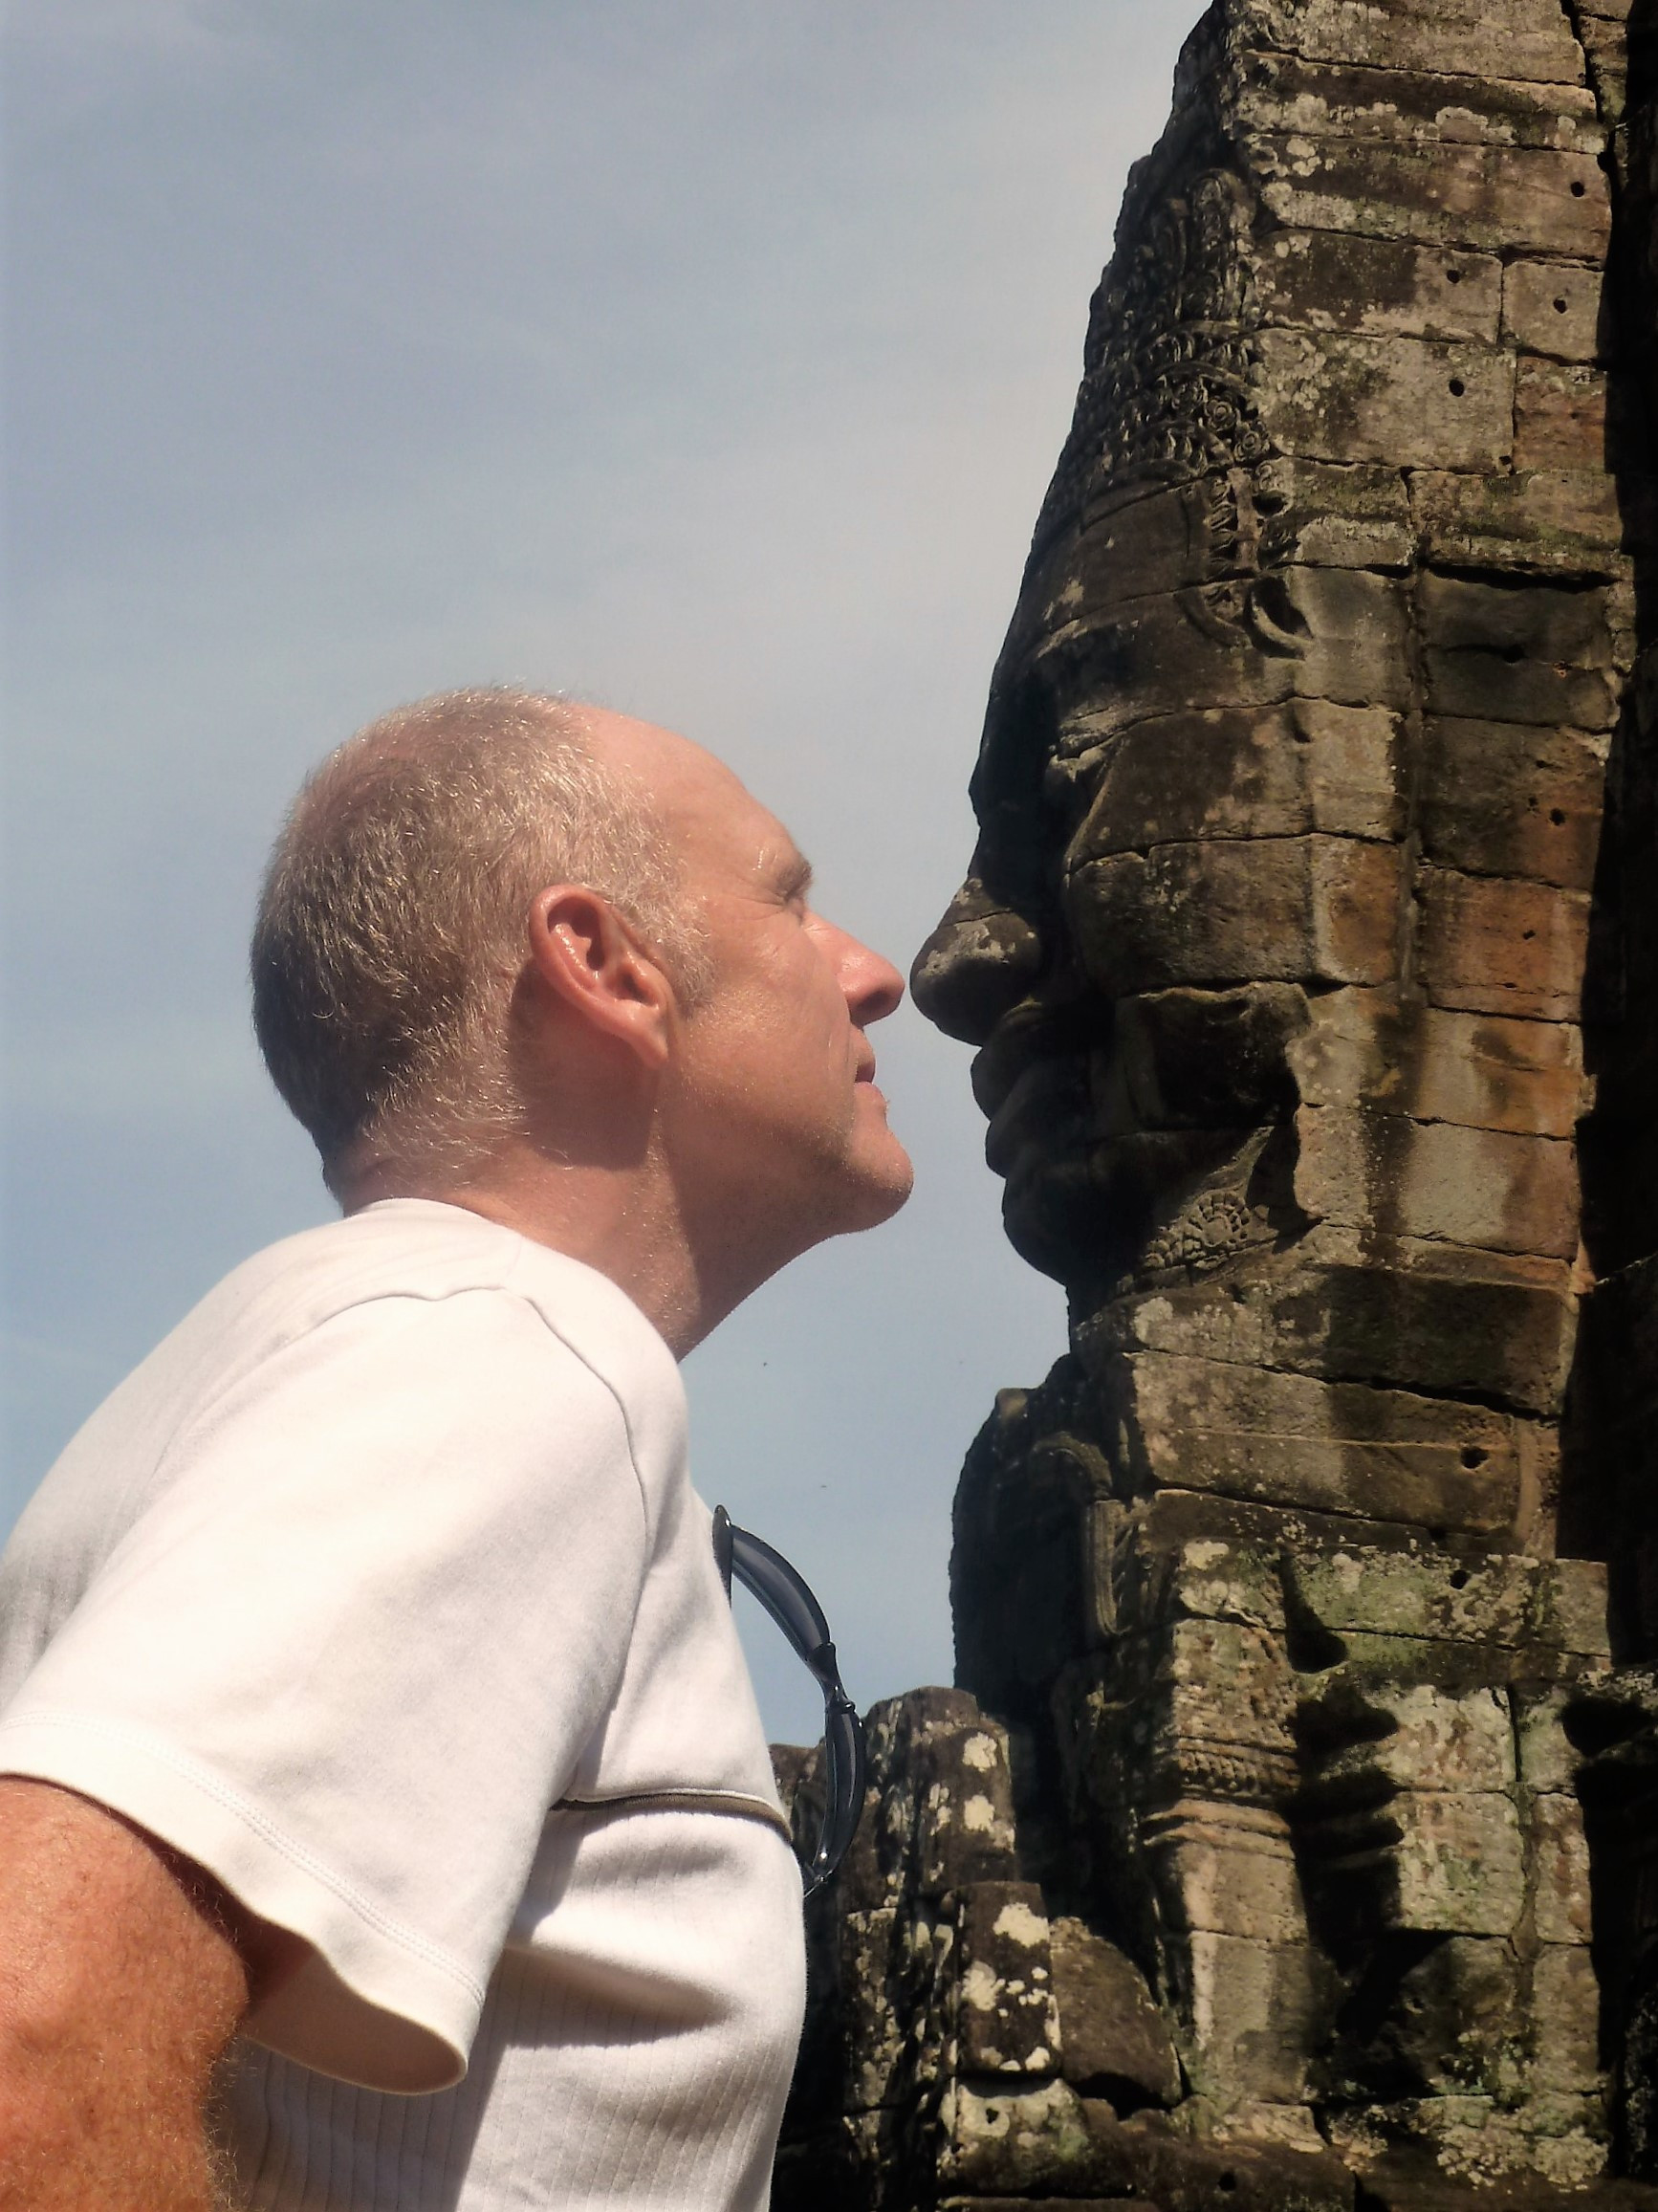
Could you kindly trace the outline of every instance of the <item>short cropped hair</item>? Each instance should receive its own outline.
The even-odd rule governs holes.
[[[699,993],[707,960],[667,834],[647,794],[628,776],[595,756],[569,704],[548,695],[507,688],[449,691],[395,710],[345,742],[307,780],[277,841],[262,889],[251,957],[254,1032],[276,1089],[317,1145],[325,1178],[335,1192],[367,1155],[387,1155],[421,1180],[462,1177],[523,1124],[523,1101],[513,1072],[510,1003],[525,956],[527,917],[536,892],[554,882],[578,882],[610,901],[657,953],[685,1000]]]

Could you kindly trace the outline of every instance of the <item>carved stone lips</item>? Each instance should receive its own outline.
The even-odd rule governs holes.
[[[998,1175],[1011,1176],[1020,1159],[1035,1154],[1058,1157],[1086,1147],[1087,1139],[1088,1088],[1086,1063],[1073,1052],[1050,1052],[1030,1060],[1014,1077],[991,1122],[986,1140],[986,1162]]]
[[[1080,1023],[1079,1016],[1090,1011],[1098,1024],[1099,1007],[1085,1010],[1076,1001],[1034,997],[1025,999],[999,1019],[971,1063],[971,1079],[976,1102],[988,1118],[994,1119],[1020,1076],[1037,1061],[1080,1062],[1096,1040]]]

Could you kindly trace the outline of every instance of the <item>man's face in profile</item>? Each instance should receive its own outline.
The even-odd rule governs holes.
[[[906,1152],[887,1125],[885,1097],[874,1084],[875,1054],[865,1031],[898,1005],[904,982],[891,964],[814,911],[810,902],[811,870],[784,827],[718,759],[685,740],[627,724],[620,756],[644,774],[677,840],[687,904],[700,925],[710,975],[683,1015],[664,1095],[664,1127],[677,1178],[693,1204],[726,1208],[731,1229],[767,1242],[786,1235],[797,1251],[835,1235],[873,1226],[896,1212],[909,1193],[913,1172]]]

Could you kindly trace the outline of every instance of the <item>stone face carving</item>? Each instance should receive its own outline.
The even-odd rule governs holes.
[[[1413,2203],[1464,2185],[1570,2191],[1658,2166],[1658,2100],[1638,2077],[1658,2051],[1658,1691],[1612,1659],[1604,1557],[1615,1554],[1623,1657],[1658,1640],[1658,795],[1636,662],[1647,459],[1638,391],[1656,328],[1639,255],[1655,179],[1640,17],[1619,0],[1215,0],[1183,54],[1165,138],[1131,175],[1113,256],[1093,302],[1075,421],[1041,511],[971,781],[981,837],[966,881],[913,973],[923,1011],[978,1047],[972,1076],[1014,1246],[1070,1294],[1070,1348],[1040,1388],[1003,1391],[963,1471],[952,1566],[959,1686],[884,1708],[873,1767],[873,1838],[815,1927],[818,1994],[775,2200],[790,2208],[1137,2199]],[[1610,1901],[1593,1927],[1585,1803]],[[1607,283],[1616,180],[1626,264]]]

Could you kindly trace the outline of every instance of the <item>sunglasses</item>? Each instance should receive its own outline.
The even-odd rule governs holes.
[[[862,1816],[864,1796],[865,1754],[862,1724],[841,1680],[827,1620],[810,1587],[786,1559],[771,1545],[733,1523],[722,1505],[713,1513],[713,1548],[729,1600],[733,1577],[759,1602],[818,1682],[824,1697],[824,1807],[816,1848],[803,1865],[804,1895],[809,1900],[832,1878],[851,1844]]]

